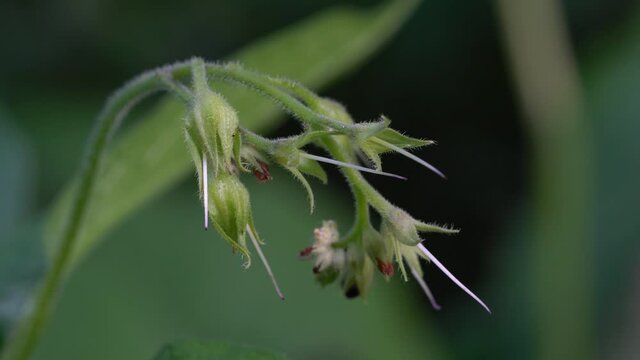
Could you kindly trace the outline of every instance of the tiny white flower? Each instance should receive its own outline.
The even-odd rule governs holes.
[[[313,269],[314,273],[319,273],[329,269],[340,271],[343,267],[345,262],[345,251],[342,249],[337,249],[332,246],[339,240],[339,234],[336,223],[331,220],[327,221],[324,221],[322,227],[314,229],[314,237],[315,241],[313,245],[301,251],[300,255],[303,257],[307,257],[311,255],[315,256],[316,259],[315,264]]]

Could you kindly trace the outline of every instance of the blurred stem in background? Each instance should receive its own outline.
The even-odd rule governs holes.
[[[192,171],[189,160],[184,154],[184,139],[179,125],[185,108],[179,103],[164,100],[155,110],[143,116],[148,119],[140,124],[133,135],[119,137],[114,146],[109,145],[113,133],[130,106],[142,95],[160,90],[161,85],[152,73],[148,73],[127,84],[108,101],[101,115],[86,159],[78,177],[70,181],[67,190],[52,207],[44,237],[44,242],[51,262],[31,309],[16,326],[11,339],[6,346],[3,359],[29,359],[38,345],[42,334],[67,279],[80,257],[88,252],[109,228],[141,206],[144,202],[158,195]],[[417,5],[419,0],[386,1],[375,7],[366,8],[344,7],[331,8],[298,24],[263,38],[231,57],[266,72],[289,76],[317,88],[326,85],[359,65],[395,34]],[[251,97],[228,91],[224,93],[243,111],[243,126],[256,130],[266,131],[276,126],[275,107],[264,109]],[[100,201],[102,195],[108,200]]]
[[[531,166],[532,192],[532,220],[534,240],[530,249],[534,289],[531,289],[531,302],[535,316],[535,332],[538,352],[534,357],[546,359],[571,358],[587,359],[594,355],[593,300],[591,285],[593,277],[592,264],[593,235],[590,208],[592,200],[590,196],[592,173],[591,131],[583,107],[583,95],[562,13],[561,4],[554,0],[496,0],[503,32],[505,51],[509,57],[512,73],[531,138],[532,162]]]

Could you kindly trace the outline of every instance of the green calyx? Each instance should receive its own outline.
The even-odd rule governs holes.
[[[253,228],[249,194],[245,187],[236,176],[230,174],[222,173],[209,181],[208,202],[209,215],[216,229],[233,248],[240,251],[248,259],[248,252],[246,244],[245,234],[247,227]]]
[[[391,121],[384,115],[375,121],[356,122],[343,105],[333,100],[320,97],[296,82],[247,70],[238,64],[225,65],[207,64],[196,58],[191,64],[192,86],[189,90],[180,82],[165,75],[164,82],[189,104],[190,111],[185,121],[185,133],[200,180],[201,193],[205,194],[210,190],[204,201],[216,229],[235,249],[248,256],[245,238],[247,232],[271,276],[271,272],[259,247],[260,242],[252,222],[248,193],[237,177],[239,172],[252,172],[259,182],[270,181],[268,162],[280,165],[302,184],[308,195],[312,212],[316,200],[306,176],[314,176],[326,184],[327,176],[320,163],[328,163],[339,167],[353,192],[356,211],[354,224],[344,238],[339,238],[335,223],[329,221],[314,232],[315,243],[301,252],[302,257],[315,256],[314,272],[318,281],[323,285],[338,281],[347,297],[365,296],[371,285],[376,266],[386,279],[392,276],[397,265],[406,281],[409,273],[417,280],[433,304],[433,299],[423,280],[420,260],[432,261],[446,273],[456,284],[461,284],[424,248],[419,232],[458,233],[455,229],[418,221],[383,197],[362,175],[368,173],[408,180],[402,176],[382,171],[381,154],[392,152],[404,156],[444,178],[444,173],[407,150],[432,145],[433,141],[410,137],[390,127]],[[240,126],[236,112],[222,96],[209,88],[208,75],[214,80],[226,81],[256,91],[281,106],[302,124],[303,131],[298,135],[276,139],[269,139]],[[370,208],[383,218],[379,230],[374,229],[370,221]],[[321,148],[326,154],[314,154],[306,149],[310,144]]]
[[[374,266],[373,262],[369,256],[365,253],[361,247],[353,245],[346,250],[346,265],[341,285],[345,295],[348,298],[363,297],[365,299],[373,280]]]
[[[384,237],[390,238],[406,245],[414,246],[421,242],[416,225],[417,221],[405,211],[397,207],[391,207],[385,214],[381,214],[383,218],[382,228]]]
[[[234,152],[234,148],[241,146],[236,143],[241,139],[238,133],[239,121],[236,112],[221,94],[214,92],[209,88],[203,62],[195,60],[193,64],[192,80],[193,94],[190,111],[185,122],[187,136],[200,154],[206,154],[214,173],[232,168],[232,159]]]

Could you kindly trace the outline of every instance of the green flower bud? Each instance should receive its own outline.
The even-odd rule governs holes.
[[[328,117],[350,125],[354,124],[354,120],[348,112],[345,106],[334,100],[327,98],[318,97],[315,108],[316,111]],[[342,148],[349,149],[351,154],[353,151],[353,144],[347,136],[336,136],[335,138]],[[354,159],[350,159],[350,161],[355,161],[355,157]]]
[[[207,88],[200,93],[196,94],[195,100],[191,115],[196,126],[201,130],[202,141],[204,149],[211,159],[213,169],[219,170],[230,167],[233,154],[234,142],[234,137],[237,131],[239,123],[237,115],[235,111],[221,95],[212,91]]]
[[[381,236],[385,244],[391,244],[392,257],[394,256],[399,268],[401,276],[405,281],[408,281],[407,273],[404,262],[406,261],[412,271],[416,271],[422,278],[422,274],[418,259],[419,255],[419,251],[415,245],[408,245],[398,239],[408,236],[402,232],[402,230],[387,220],[383,220],[381,227]],[[412,235],[412,231],[409,226],[405,231]]]
[[[286,168],[297,168],[300,164],[302,160],[302,151],[290,144],[278,144],[273,151],[272,156],[275,161],[282,166]]]
[[[252,220],[250,206],[249,193],[236,176],[225,173],[221,173],[208,183],[208,208],[210,216],[216,229],[223,237],[228,242],[232,245],[234,249],[241,251],[243,255],[248,256],[245,237],[246,227],[251,224]]]
[[[354,122],[352,118],[345,108],[345,106],[334,100],[327,98],[317,97],[317,106],[316,111],[320,112],[326,116],[344,123],[347,124],[353,124]]]
[[[365,297],[370,287],[373,278],[374,266],[371,259],[363,250],[359,245],[351,245],[347,250],[347,267],[342,282],[343,290],[347,298],[354,298],[360,296]]]
[[[309,154],[297,148],[295,143],[292,144],[282,144],[274,148],[272,155],[273,160],[282,166],[288,169],[295,169],[301,172],[301,173],[315,177],[324,183],[327,183],[327,175],[319,163],[313,158],[319,158]]]
[[[375,262],[379,270],[386,278],[391,277],[394,273],[393,260],[394,254],[393,243],[393,239],[384,238],[380,233],[369,227],[363,234],[364,245],[368,254]]]
[[[369,160],[376,170],[380,171],[382,164],[380,155],[387,152],[420,147],[433,144],[433,141],[409,137],[399,132],[388,127],[391,122],[386,116],[382,115],[379,121],[356,123],[342,104],[330,99],[317,97],[314,109],[321,114],[349,125],[355,124],[358,129],[352,140],[347,137],[337,137],[337,140],[343,148],[354,149]],[[438,173],[443,176],[437,169],[432,169]]]
[[[219,171],[228,171],[232,166],[231,159],[234,154],[234,144],[238,131],[239,122],[237,114],[231,105],[226,101],[222,95],[211,90],[208,85],[204,68],[204,64],[195,64],[193,70],[193,95],[191,109],[185,122],[187,136],[189,145],[199,154],[198,158],[194,157],[194,162],[197,164],[204,153],[215,176]]]
[[[406,212],[398,207],[391,207],[387,212],[383,214],[383,220],[381,229],[383,237],[395,240],[407,245],[414,246],[420,243],[421,241],[416,227],[417,221]]]

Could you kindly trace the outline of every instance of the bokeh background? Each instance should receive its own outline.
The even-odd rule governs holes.
[[[304,190],[283,172],[275,171],[272,183],[258,184],[248,178],[257,225],[268,244],[265,249],[288,300],[278,300],[260,264],[243,271],[241,262],[215,234],[202,232],[195,180],[190,176],[118,225],[79,265],[71,277],[33,358],[42,359],[150,359],[164,344],[184,338],[217,339],[273,349],[295,359],[490,359],[587,358],[628,359],[640,357],[640,266],[640,204],[640,3],[631,0],[501,1],[460,2],[424,0],[398,33],[367,61],[320,92],[345,103],[355,119],[368,120],[384,112],[402,132],[436,140],[439,144],[418,153],[448,174],[446,182],[398,155],[385,157],[385,170],[408,175],[408,182],[368,177],[385,195],[420,219],[454,224],[463,230],[457,237],[428,236],[427,245],[450,269],[493,308],[489,316],[433,266],[426,265],[426,278],[444,310],[434,311],[414,282],[404,283],[397,277],[386,283],[378,276],[367,301],[345,299],[337,287],[321,288],[314,283],[310,264],[296,259],[297,251],[311,243],[311,230],[324,219],[336,219],[345,230],[352,216],[350,194],[336,170],[330,170],[330,186],[315,184],[318,212],[308,217]],[[26,294],[46,268],[37,239],[42,217],[78,167],[95,117],[108,94],[140,71],[195,55],[218,60],[270,33],[344,2],[338,1],[48,1],[8,1],[0,2],[0,186],[0,243],[3,253],[0,277],[0,316],[6,327],[22,306]],[[270,134],[293,134],[298,126],[292,120]],[[376,6],[376,1],[358,1],[352,6]],[[279,56],[290,61],[285,48]]]

